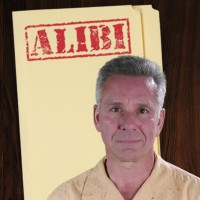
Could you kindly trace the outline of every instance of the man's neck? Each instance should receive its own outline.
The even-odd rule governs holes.
[[[117,188],[125,200],[132,200],[135,195],[145,181],[149,176],[150,175],[154,165],[154,154],[152,153],[152,154],[147,156],[140,160],[136,162],[120,162],[119,160],[111,159],[107,158],[106,167],[107,172],[110,179],[114,184]]]

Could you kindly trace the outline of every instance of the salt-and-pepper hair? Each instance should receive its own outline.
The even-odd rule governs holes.
[[[117,75],[123,75],[134,76],[138,77],[139,76],[152,77],[157,86],[156,91],[157,96],[160,110],[163,106],[166,92],[166,79],[165,75],[160,69],[158,65],[151,61],[150,60],[135,56],[128,55],[126,56],[120,56],[109,61],[105,63],[105,64],[99,71],[97,80],[96,85],[96,102],[98,106],[99,106],[103,88],[106,81],[110,76]]]

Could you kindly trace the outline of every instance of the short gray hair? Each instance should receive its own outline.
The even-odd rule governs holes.
[[[157,86],[157,91],[156,91],[158,99],[159,106],[160,110],[163,106],[166,92],[166,78],[164,72],[161,71],[158,65],[151,61],[147,59],[135,56],[129,55],[125,56],[120,56],[109,61],[105,63],[105,64],[99,71],[97,80],[96,85],[96,102],[99,106],[101,97],[104,84],[109,77],[115,75],[139,76],[152,77]]]

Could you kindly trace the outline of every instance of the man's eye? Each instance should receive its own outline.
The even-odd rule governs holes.
[[[110,110],[113,112],[121,112],[121,109],[119,107],[115,107]]]
[[[149,111],[145,108],[140,108],[139,111],[139,113],[144,114],[148,112]]]

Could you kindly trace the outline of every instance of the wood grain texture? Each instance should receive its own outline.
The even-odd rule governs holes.
[[[3,191],[3,160],[3,123],[0,123],[0,197],[2,197]],[[3,73],[3,49],[1,45],[0,50],[0,81],[0,102],[1,108],[0,106],[0,111],[2,111],[3,107],[2,97],[3,95],[2,77]],[[2,22],[3,24],[2,17],[2,12],[0,12],[0,44],[4,43],[3,42],[3,35]],[[0,119],[2,122],[3,116],[3,112],[0,112]],[[0,7],[2,10],[2,2],[0,2]]]
[[[161,19],[161,30],[164,68],[167,76],[168,88],[165,105],[167,112],[165,124],[161,138],[161,146],[162,156],[167,160],[181,167],[194,174],[200,176],[200,103],[199,105],[200,99],[200,82],[199,78],[200,74],[200,58],[199,54],[200,50],[200,4],[195,1],[182,1],[176,0],[169,6],[166,5],[160,9]]]
[[[152,4],[154,9],[158,9],[160,13],[163,66],[165,72],[167,76],[168,86],[165,107],[167,112],[165,124],[161,137],[161,152],[164,159],[181,167],[200,177],[200,103],[200,58],[199,54],[200,50],[200,5],[198,0],[192,0],[188,1],[184,0],[133,0],[69,0],[67,1],[61,0],[0,0],[0,65],[1,91],[0,95],[1,103],[0,157],[0,199],[5,200],[23,200],[23,189],[21,160],[20,141],[18,112],[17,95],[14,49],[12,21],[12,11],[57,8],[90,7],[95,6],[124,5],[139,5]]]

